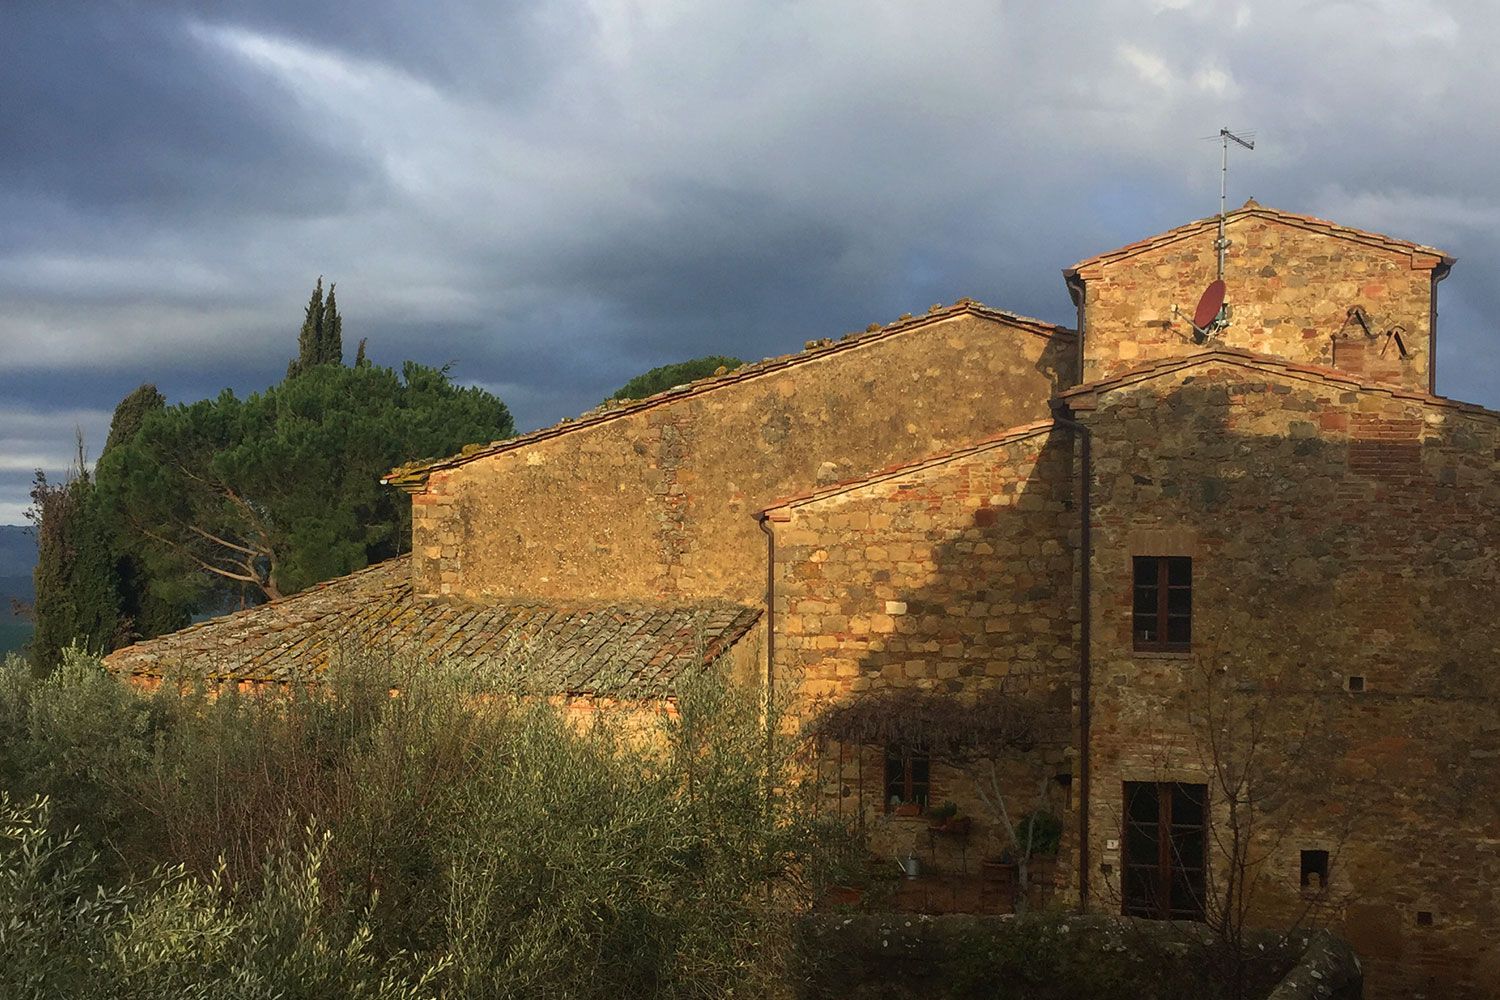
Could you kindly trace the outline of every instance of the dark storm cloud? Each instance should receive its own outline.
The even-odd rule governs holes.
[[[544,5],[465,3],[158,2],[18,3],[0,6],[0,357],[0,523],[19,519],[31,463],[66,466],[76,424],[97,448],[114,401],[142,381],[155,381],[174,401],[265,387],[283,372],[306,294],[319,273],[338,281],[348,343],[367,335],[376,362],[454,363],[455,377],[497,390],[527,428],[588,407],[643,368],[708,352],[760,358],[966,295],[1049,321],[1071,320],[1060,267],[1215,210],[1218,150],[1200,139],[1222,124],[1260,129],[1256,152],[1233,154],[1231,195],[1441,246],[1463,259],[1443,288],[1439,390],[1496,406],[1500,349],[1491,336],[1500,302],[1500,210],[1491,171],[1500,74],[1486,50],[1494,19],[1478,10],[1417,0],[1330,3],[1097,0],[1074,4],[848,2],[715,4],[677,0],[562,0]]]
[[[271,81],[244,77],[196,41],[182,18],[165,9],[101,3],[71,17],[65,4],[23,4],[6,12],[0,39],[0,92],[15,97],[0,103],[0,179],[10,196],[30,195],[44,214],[49,203],[60,202],[103,222],[101,237],[130,235],[110,232],[109,217],[183,218],[198,226],[224,214],[335,212],[361,193],[359,181],[366,172],[358,157],[301,128],[286,94]]]

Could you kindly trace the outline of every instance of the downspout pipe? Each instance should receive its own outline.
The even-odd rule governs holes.
[[[1088,426],[1054,412],[1054,422],[1073,431],[1080,441],[1080,571],[1079,586],[1080,622],[1078,672],[1079,694],[1079,900],[1079,913],[1088,913],[1090,868],[1091,678],[1091,564],[1092,560],[1091,511],[1091,488],[1092,474],[1091,433]]]
[[[1071,299],[1076,309],[1076,369],[1073,375],[1072,384],[1081,384],[1084,380],[1084,366],[1086,331],[1086,283],[1082,276],[1072,271],[1064,271],[1065,283]]]
[[[775,617],[775,539],[772,525],[772,517],[769,511],[763,511],[757,515],[760,529],[767,537],[767,550],[766,561],[767,569],[765,603],[766,641],[766,672],[765,677],[767,703],[768,707],[775,693],[775,660],[776,640]]]
[[[1436,382],[1438,308],[1438,284],[1449,275],[1452,266],[1452,262],[1443,262],[1434,267],[1431,272],[1431,283],[1429,317],[1429,338],[1428,355],[1429,377],[1428,394],[1437,395]]]

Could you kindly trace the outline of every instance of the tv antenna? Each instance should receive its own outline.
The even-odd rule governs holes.
[[[1216,279],[1205,288],[1191,317],[1191,322],[1195,342],[1202,343],[1229,325],[1232,308],[1226,303],[1226,287],[1224,279],[1226,253],[1229,243],[1226,232],[1227,212],[1227,176],[1228,148],[1231,141],[1249,150],[1254,150],[1255,131],[1233,132],[1224,126],[1217,135],[1203,138],[1219,140],[1221,144],[1221,177],[1220,208],[1215,246],[1217,261]],[[1174,304],[1172,310],[1174,317],[1183,315],[1182,310]]]
[[[1221,190],[1218,235],[1215,245],[1217,252],[1217,278],[1222,282],[1224,275],[1226,250],[1229,244],[1226,234],[1227,194],[1227,161],[1229,143],[1232,141],[1249,150],[1253,150],[1255,145],[1254,131],[1231,132],[1227,127],[1221,127],[1217,137],[1221,143]]]

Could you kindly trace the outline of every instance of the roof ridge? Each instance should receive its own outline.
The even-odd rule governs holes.
[[[1075,336],[1076,330],[986,305],[966,296],[947,306],[935,305],[920,317],[909,313],[886,325],[872,324],[863,331],[853,331],[836,340],[828,338],[807,341],[803,351],[766,358],[717,375],[712,375],[636,400],[610,405],[610,401],[576,417],[566,417],[552,425],[488,444],[469,445],[452,456],[413,462],[394,468],[381,479],[381,483],[419,490],[431,472],[459,465],[657,406],[675,399],[700,394],[865,344],[967,313],[1025,328],[1043,337]]]
[[[1120,373],[1080,384],[1058,393],[1055,399],[1065,402],[1082,397],[1110,391],[1136,381],[1145,381],[1166,373],[1215,361],[1219,361],[1261,369],[1274,369],[1292,376],[1311,377],[1323,382],[1338,384],[1360,391],[1383,393],[1393,397],[1500,419],[1500,412],[1480,405],[1387,383],[1364,379],[1343,370],[1327,366],[1299,363],[1277,356],[1250,351],[1242,348],[1220,347],[1190,354],[1157,359]]]
[[[1451,265],[1457,260],[1453,256],[1432,246],[1338,223],[1315,216],[1291,212],[1262,205],[1252,199],[1244,205],[1226,213],[1226,221],[1247,215],[1256,215],[1277,220],[1306,229],[1323,231],[1335,236],[1384,246],[1389,249],[1437,256],[1443,264]],[[1084,268],[1113,262],[1186,237],[1218,223],[1218,215],[1212,215],[1177,226],[1163,232],[1084,259],[1064,269],[1065,276],[1073,276]]]
[[[992,448],[1034,436],[1057,427],[1056,419],[1049,417],[1012,428],[945,451],[927,455],[914,461],[888,466],[865,475],[841,481],[801,494],[780,498],[763,508],[761,514],[787,507],[800,505],[890,478],[896,477]]]

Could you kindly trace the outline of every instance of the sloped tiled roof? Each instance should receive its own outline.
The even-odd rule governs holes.
[[[745,636],[760,617],[759,609],[727,604],[672,606],[606,604],[566,606],[529,600],[480,605],[416,598],[411,587],[409,558],[401,556],[300,593],[117,650],[104,659],[114,673],[155,677],[175,668],[221,681],[283,681],[302,678],[326,668],[335,649],[359,645],[435,661],[445,658],[494,664],[496,671],[512,671],[534,689],[551,694],[603,694],[631,697],[664,696],[678,676],[717,657]]]
[[[1161,377],[1185,369],[1212,363],[1221,363],[1305,380],[1332,384],[1346,389],[1383,395],[1500,419],[1500,412],[1477,405],[1381,382],[1364,379],[1345,371],[1329,367],[1297,363],[1280,357],[1233,348],[1221,348],[1160,359],[1109,377],[1081,384],[1061,392],[1056,398],[1077,410],[1094,409],[1098,396],[1127,386]]]
[[[1316,217],[1288,212],[1263,206],[1251,199],[1242,207],[1227,213],[1226,218],[1230,222],[1248,215],[1258,216],[1307,230],[1341,238],[1401,253],[1408,253],[1437,258],[1429,264],[1451,266],[1457,259],[1433,247],[1341,225]],[[1070,277],[1085,269],[1104,265],[1216,228],[1219,216],[1215,215],[1185,224],[1162,233],[1080,261],[1063,271]]]
[[[1055,421],[1049,418],[1010,429],[963,446],[925,457],[913,462],[894,465],[863,476],[831,484],[806,493],[778,499],[763,509],[762,514],[790,507],[797,507],[891,478],[897,478],[957,459],[966,457],[993,448],[1050,432],[1055,427]]]
[[[1070,328],[996,309],[964,297],[950,306],[935,305],[923,316],[906,315],[885,327],[874,323],[863,332],[848,333],[838,340],[828,339],[809,341],[804,351],[763,360],[661,392],[641,400],[610,402],[577,418],[567,418],[557,424],[522,435],[484,445],[472,445],[447,458],[411,463],[392,470],[380,481],[411,490],[420,490],[430,472],[451,468],[479,459],[680,399],[732,385],[773,372],[961,315],[970,315],[997,321],[1046,337],[1073,337],[1076,333]]]

